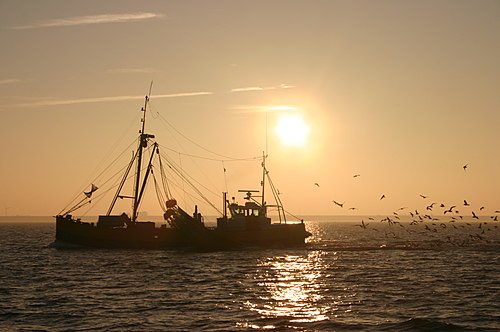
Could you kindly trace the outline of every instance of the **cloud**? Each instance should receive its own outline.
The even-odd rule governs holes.
[[[255,91],[261,91],[265,89],[261,87],[245,87],[243,88],[239,88],[231,89],[231,92],[238,92]]]
[[[283,84],[281,84],[277,86],[261,87],[256,86],[250,87],[235,88],[230,90],[230,92],[239,92],[258,91],[269,90],[284,89],[295,88],[295,86],[291,85]]]
[[[21,107],[36,107],[51,106],[68,105],[90,103],[115,102],[120,101],[124,101],[144,99],[144,96],[111,96],[107,97],[100,97],[88,98],[72,99],[50,100],[45,100],[28,103],[18,104],[14,106]],[[153,94],[152,99],[168,98],[196,96],[209,95],[214,94],[211,92],[182,92],[184,93],[162,94]]]
[[[136,13],[112,14],[106,14],[86,16],[79,16],[60,19],[57,19],[40,22],[32,25],[18,26],[12,28],[17,29],[27,29],[40,28],[59,27],[72,26],[85,25],[109,23],[120,23],[137,21],[141,21],[160,18],[165,15],[148,12],[138,12]]]
[[[0,79],[0,85],[9,84],[11,84],[16,83],[21,81],[18,79]]]

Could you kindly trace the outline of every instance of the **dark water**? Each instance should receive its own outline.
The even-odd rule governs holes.
[[[51,223],[7,223],[3,221],[0,226],[0,330],[27,331],[198,331],[278,330],[317,331],[500,331],[500,231],[495,223],[488,223],[479,230],[476,225],[445,229],[435,225],[436,231],[406,226],[371,224],[365,230],[353,223],[327,222],[308,222],[307,227],[315,234],[306,248],[217,252],[111,250],[58,250],[49,246],[54,237],[55,224]]]

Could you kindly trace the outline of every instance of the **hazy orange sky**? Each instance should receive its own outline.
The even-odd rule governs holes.
[[[0,136],[4,147],[0,163],[0,215],[53,215],[59,212],[87,182],[94,171],[113,146],[132,143],[139,127],[140,109],[150,84],[154,80],[149,127],[164,147],[187,153],[193,146],[172,139],[163,118],[196,143],[227,157],[242,158],[261,155],[266,146],[265,133],[267,110],[269,169],[287,210],[295,214],[387,214],[399,208],[420,209],[432,202],[459,205],[467,198],[473,210],[485,205],[484,215],[500,209],[500,1],[231,1],[0,1]],[[243,164],[257,169],[249,173],[232,162],[215,161],[206,167],[199,161],[200,182],[208,181],[216,193],[225,189],[223,165],[230,194],[241,187],[259,186],[259,162]],[[286,146],[277,137],[274,129],[281,115],[298,113],[309,126],[309,136],[303,146]],[[214,157],[200,148],[192,153]],[[144,209],[153,214],[161,214],[145,204]],[[331,201],[346,202],[342,209]]]

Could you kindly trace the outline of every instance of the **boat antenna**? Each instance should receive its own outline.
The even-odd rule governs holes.
[[[141,133],[144,134],[145,127],[145,123],[147,106],[148,103],[150,98],[152,89],[153,81],[151,81],[148,94],[145,96],[145,100],[144,107],[140,110],[143,111],[142,122],[142,128]]]
[[[266,132],[265,141],[265,153],[267,156],[268,150],[268,110],[266,110],[266,115],[265,128]]]

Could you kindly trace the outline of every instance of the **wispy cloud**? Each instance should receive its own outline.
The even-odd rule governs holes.
[[[231,92],[238,92],[255,91],[261,91],[265,89],[261,87],[244,87],[242,88],[237,88],[231,89]]]
[[[9,84],[17,83],[21,81],[18,79],[0,79],[0,85]]]
[[[19,26],[11,27],[14,29],[28,29],[41,28],[60,27],[84,25],[111,23],[120,23],[149,20],[161,18],[165,15],[161,14],[148,12],[138,12],[136,13],[110,14],[105,14],[86,16],[78,16],[66,18],[49,20],[40,22],[30,25]]]
[[[68,105],[93,103],[116,102],[144,99],[144,95],[128,95],[126,96],[118,96],[96,97],[69,99],[62,99],[48,98],[41,100],[15,104],[14,107],[40,107],[49,106]],[[199,91],[195,92],[184,92],[165,94],[155,94],[151,97],[154,99],[170,98],[189,97],[209,95],[213,95],[213,92],[205,91]],[[282,109],[276,109],[277,106],[261,105],[250,105],[248,106],[237,106],[232,108],[238,111],[244,112],[267,111],[279,111]],[[229,90],[231,93],[251,91],[258,91],[294,88],[296,86],[282,84],[278,86],[266,87],[253,87],[237,88]],[[132,70],[132,72],[145,72],[150,69],[138,69],[136,70]],[[8,84],[10,80],[0,81],[0,85],[4,81]],[[130,69],[123,69],[124,72],[130,72]],[[278,106],[281,107],[289,107],[287,106]]]
[[[118,96],[98,97],[90,98],[68,99],[58,99],[42,100],[34,102],[18,104],[14,106],[21,107],[38,107],[49,106],[70,105],[77,104],[94,103],[111,102],[126,101],[143,99],[145,96],[139,96]],[[153,94],[152,99],[168,98],[185,97],[198,96],[209,95],[214,94],[211,92],[186,92],[167,94]]]
[[[295,86],[286,84],[281,84],[277,86],[261,87],[257,86],[245,87],[231,89],[230,92],[239,92],[258,91],[269,90],[284,89],[295,88]]]

